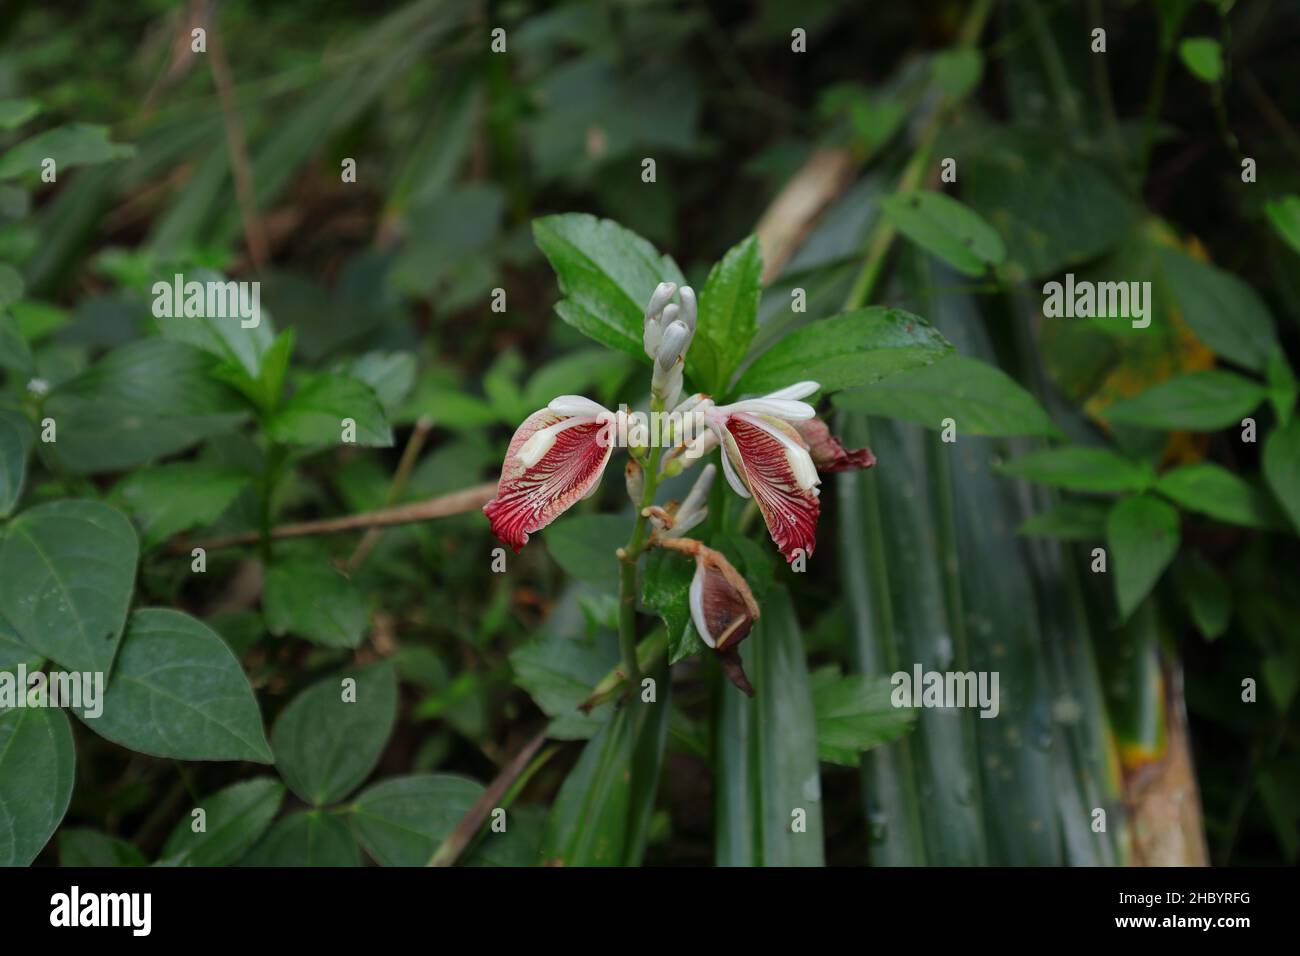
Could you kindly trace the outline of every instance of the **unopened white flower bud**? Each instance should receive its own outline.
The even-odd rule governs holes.
[[[692,336],[690,328],[683,321],[675,320],[666,326],[660,341],[657,353],[657,364],[666,369],[683,359],[684,354],[690,343]]]
[[[683,286],[680,291],[681,306],[679,318],[686,323],[693,335],[697,325],[698,308],[695,291],[690,286]]]
[[[674,282],[665,281],[660,283],[653,292],[646,310],[647,319],[658,315],[671,300],[677,288]]]

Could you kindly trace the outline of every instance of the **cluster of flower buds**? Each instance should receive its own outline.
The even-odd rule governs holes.
[[[650,299],[645,316],[643,344],[646,353],[653,363],[651,394],[666,409],[676,405],[682,389],[685,356],[695,332],[698,314],[696,295],[690,286],[682,286],[679,291],[675,283],[665,281],[658,285]],[[675,293],[681,304],[671,302]]]

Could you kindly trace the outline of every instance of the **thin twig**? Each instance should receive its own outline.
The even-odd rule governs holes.
[[[478,831],[494,808],[498,806],[516,778],[522,774],[547,738],[546,730],[542,729],[499,773],[459,821],[431,858],[427,865],[431,867],[444,867],[453,865]]]
[[[276,539],[293,538],[338,533],[415,523],[470,512],[479,509],[496,495],[497,484],[492,482],[418,502],[340,517],[279,526],[271,529],[270,537]],[[186,553],[192,548],[202,548],[207,551],[255,543],[260,539],[260,534],[254,531],[223,536],[193,543],[178,540],[172,544],[171,550],[176,553]]]

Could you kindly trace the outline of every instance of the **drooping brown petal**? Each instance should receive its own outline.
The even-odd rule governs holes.
[[[736,648],[734,647],[717,654],[717,658],[723,672],[730,682],[749,697],[753,697],[755,693],[743,668],[743,663]]]
[[[614,443],[609,440],[606,423],[594,420],[578,422],[557,432],[553,445],[533,464],[527,467],[518,457],[519,449],[540,430],[565,422],[569,417],[544,409],[533,414],[521,424],[512,438],[503,465],[496,497],[483,508],[497,538],[518,552],[529,539],[529,534],[543,528],[571,506],[594,490],[611,456]]]
[[[728,418],[723,453],[757,503],[772,539],[788,562],[794,561],[798,553],[811,558],[815,545],[815,535],[820,506],[816,485],[818,479],[810,456],[794,427],[779,419],[734,413]]]
[[[696,555],[696,570],[688,595],[692,619],[697,631],[707,645],[718,651],[734,646],[748,636],[759,614],[759,610],[748,584],[721,554],[701,545]]]
[[[808,446],[815,465],[819,472],[836,472],[870,468],[877,462],[869,447],[850,451],[833,435],[825,422],[817,418],[795,422],[795,427]]]

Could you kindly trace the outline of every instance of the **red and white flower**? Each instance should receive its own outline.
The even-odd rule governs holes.
[[[495,536],[518,553],[532,533],[545,527],[566,510],[595,491],[613,452],[616,414],[586,397],[568,395],[555,398],[547,407],[529,416],[517,429],[508,447],[495,498],[483,507]]]
[[[754,497],[772,539],[789,563],[801,554],[811,558],[815,545],[815,533],[820,510],[819,489],[820,479],[807,443],[792,423],[813,420],[815,408],[800,400],[820,389],[817,382],[801,382],[769,395],[705,409],[704,419],[722,448],[723,471],[731,487],[743,497]]]

